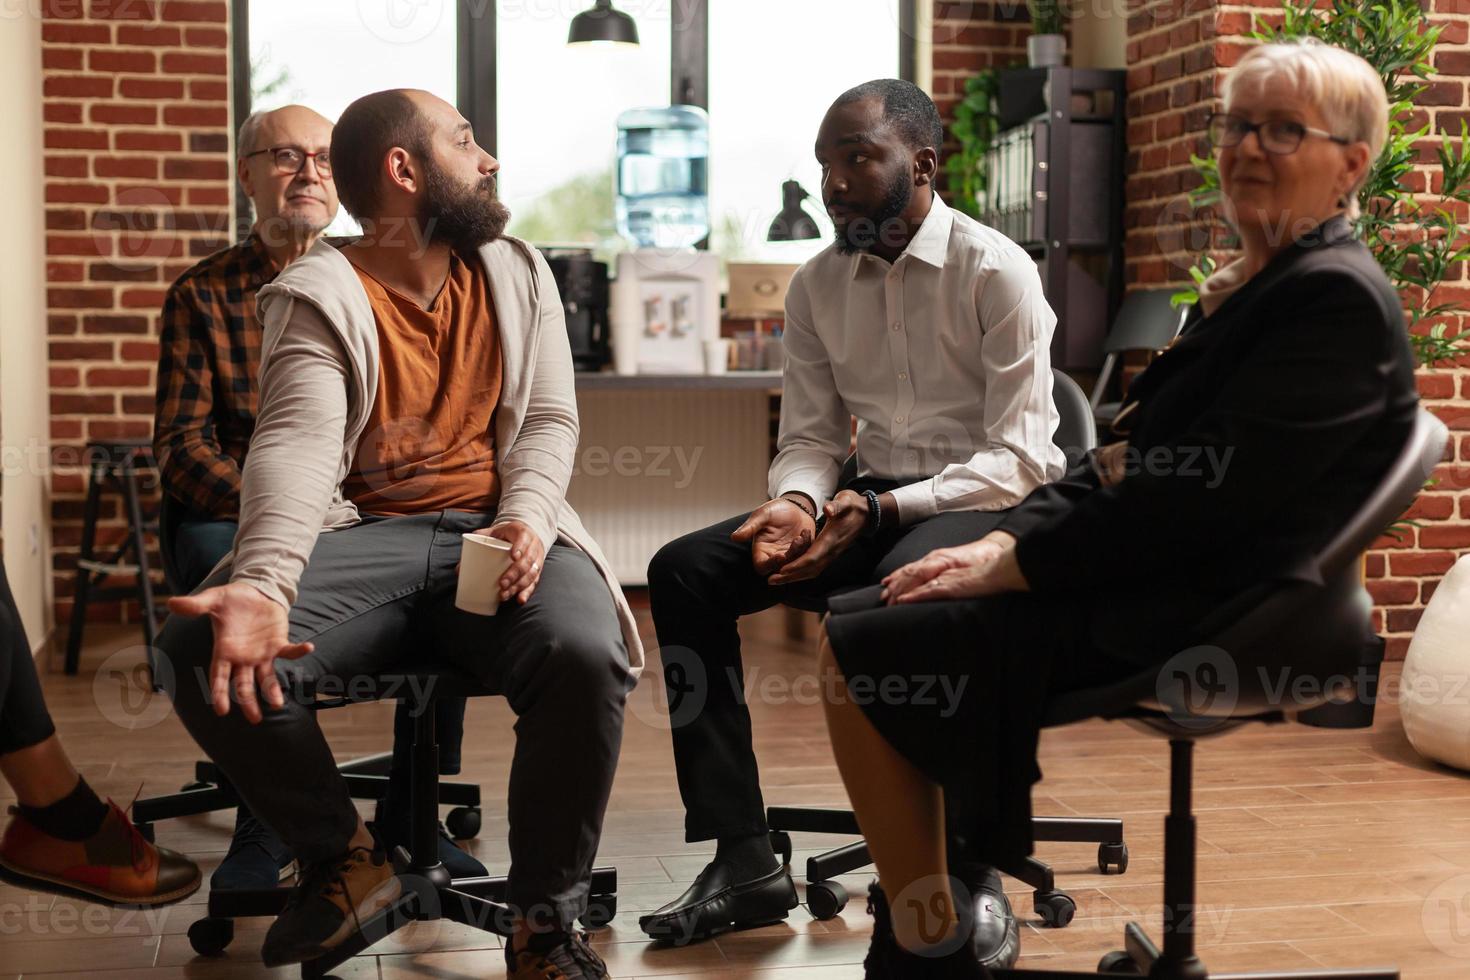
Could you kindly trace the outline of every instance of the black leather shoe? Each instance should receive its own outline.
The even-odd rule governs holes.
[[[444,824],[439,822],[437,832],[437,849],[438,859],[452,878],[457,879],[489,876],[488,870],[480,861],[463,849],[450,837]],[[367,825],[390,856],[396,847],[410,848],[411,839],[409,815],[386,807],[380,802],[375,815],[376,819]]]
[[[969,908],[972,915],[971,942],[978,960],[984,966],[994,968],[1009,968],[1014,966],[1019,956],[1019,929],[1008,900],[1003,890],[999,874],[992,868],[983,868],[978,874],[964,875],[965,884],[970,888]],[[962,925],[971,925],[966,921],[962,910]]]
[[[799,903],[793,881],[784,867],[751,881],[736,882],[729,867],[717,861],[709,864],[685,893],[677,899],[639,920],[640,928],[653,939],[679,945],[706,938],[731,929],[748,928],[783,921]]]
[[[878,882],[870,884],[867,910],[874,920],[872,939],[868,953],[863,963],[865,980],[989,980],[990,974],[977,958],[973,942],[956,939],[946,943],[947,949],[926,955],[910,952],[899,945],[893,933],[887,899]]]

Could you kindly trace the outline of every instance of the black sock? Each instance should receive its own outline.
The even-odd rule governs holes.
[[[97,832],[109,811],[108,806],[99,799],[84,779],[79,778],[77,786],[65,797],[45,807],[33,807],[20,803],[17,808],[21,815],[46,834],[63,840],[80,841],[87,839]]]
[[[747,881],[768,875],[780,866],[771,847],[768,834],[762,833],[739,837],[718,839],[715,859],[731,868],[737,880]]]

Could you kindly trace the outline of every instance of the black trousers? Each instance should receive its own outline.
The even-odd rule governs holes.
[[[0,755],[9,754],[39,744],[54,734],[55,729],[45,704],[29,643],[3,567],[0,562]]]
[[[157,639],[172,675],[168,683],[177,713],[192,736],[228,776],[252,810],[306,863],[343,854],[359,817],[309,704],[313,695],[349,692],[354,678],[430,661],[454,665],[506,699],[517,716],[507,804],[511,862],[508,902],[523,912],[570,928],[586,908],[592,868],[620,746],[625,698],[631,682],[627,654],[609,587],[585,553],[556,544],[548,552],[538,588],[526,605],[505,602],[495,616],[472,615],[454,607],[462,533],[489,526],[488,515],[450,511],[405,517],[376,518],[319,536],[289,615],[291,641],[312,640],[316,649],[298,660],[275,662],[277,675],[289,692],[282,710],[265,709],[263,722],[251,726],[236,708],[220,718],[210,705],[207,674],[214,646],[209,618],[170,617]],[[227,568],[205,580],[205,587],[228,581]]]
[[[731,541],[730,534],[747,518],[744,514],[677,539],[661,549],[652,560],[648,576],[651,608],[664,672],[678,781],[686,812],[686,840],[693,841],[766,833],[765,809],[759,785],[737,624],[739,617],[780,604],[821,612],[830,593],[873,583],[935,549],[977,540],[997,526],[1004,512],[952,512],[855,543],[814,580],[774,588],[753,569],[749,545]],[[854,489],[890,490],[894,484],[860,479]]]

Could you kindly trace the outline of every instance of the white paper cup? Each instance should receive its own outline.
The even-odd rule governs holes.
[[[512,562],[510,542],[476,533],[466,533],[462,535],[463,542],[455,604],[460,610],[481,615],[494,615],[499,609],[499,581]]]
[[[706,375],[722,375],[728,372],[731,345],[731,341],[724,339],[704,340],[703,349]]]

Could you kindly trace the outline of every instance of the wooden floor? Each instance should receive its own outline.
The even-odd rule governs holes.
[[[1392,703],[1381,705],[1375,729],[1365,732],[1318,731],[1299,727],[1249,730],[1203,744],[1197,753],[1201,947],[1207,965],[1222,972],[1397,964],[1408,979],[1470,977],[1470,780],[1422,761],[1409,749]],[[839,918],[822,924],[799,908],[786,923],[679,950],[652,948],[635,928],[637,915],[676,896],[701,868],[712,848],[685,845],[669,740],[655,705],[662,689],[648,678],[634,695],[600,858],[620,872],[620,916],[595,938],[615,977],[794,980],[859,977],[870,927],[859,899]],[[1132,863],[1123,877],[1098,875],[1091,845],[1042,844],[1040,850],[1080,909],[1066,930],[1041,929],[1026,888],[1014,886],[1011,899],[1023,921],[1023,964],[1089,969],[1119,943],[1124,922],[1140,918],[1158,935],[1161,903],[1161,816],[1166,807],[1167,745],[1121,726],[1095,722],[1045,734],[1037,813],[1124,818]],[[264,920],[243,920],[225,958],[197,959],[184,933],[203,908],[203,889],[187,903],[147,914],[116,912],[0,887],[0,976],[139,978],[297,976],[296,969],[269,971],[258,962]],[[150,794],[171,791],[188,779],[197,751],[167,709],[127,698],[121,679],[138,658],[135,635],[98,629],[91,635],[83,677],[46,676],[47,696],[69,752],[95,787],[124,804],[141,786]],[[759,754],[768,804],[840,804],[843,800],[818,705],[789,682],[812,669],[810,644],[788,642],[778,612],[745,623]],[[503,957],[493,936],[435,922],[400,933],[335,972],[343,978],[503,977]],[[511,754],[510,714],[502,701],[487,698],[470,704],[465,777],[483,782],[487,801],[483,831],[469,847],[493,868],[505,868],[503,787]],[[387,749],[391,707],[371,704],[327,713],[326,728],[342,757]],[[195,856],[208,874],[229,844],[229,814],[159,824],[158,841]],[[834,839],[797,838],[797,863]],[[857,896],[870,874],[844,880]]]

